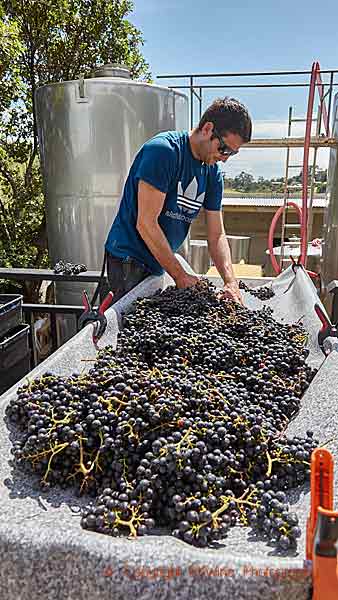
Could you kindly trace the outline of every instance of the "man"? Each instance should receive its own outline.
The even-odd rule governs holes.
[[[238,152],[243,143],[250,141],[252,125],[247,109],[237,100],[228,97],[216,100],[204,113],[197,127],[191,131],[171,131],[158,134],[143,145],[133,161],[125,186],[119,210],[109,233],[106,244],[108,279],[116,301],[151,273],[158,275],[166,271],[172,276],[178,288],[190,287],[198,283],[198,277],[187,273],[174,254],[187,236],[191,223],[197,216],[203,206],[206,213],[208,245],[210,255],[224,282],[224,295],[241,303],[241,295],[234,275],[229,245],[224,231],[221,208],[223,189],[222,173],[217,162],[225,162]]]

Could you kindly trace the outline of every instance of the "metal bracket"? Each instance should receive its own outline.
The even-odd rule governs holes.
[[[85,81],[84,74],[81,74],[78,80],[78,84],[76,88],[76,102],[79,103],[87,103],[89,99],[88,96],[85,96]]]
[[[322,347],[325,354],[327,355],[334,351],[338,353],[338,338],[336,337],[329,336],[323,341],[323,345]]]
[[[334,348],[333,340],[338,338],[338,332],[336,326],[332,324],[330,320],[326,315],[326,314],[318,303],[315,303],[314,309],[316,313],[322,324],[322,326],[318,334],[318,341],[319,345],[325,354],[327,354],[330,352],[330,348]],[[324,341],[329,340],[326,344],[324,348]]]

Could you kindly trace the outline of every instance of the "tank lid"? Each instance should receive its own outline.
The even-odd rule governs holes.
[[[91,77],[115,77],[131,79],[130,71],[127,66],[114,63],[107,63],[105,64],[96,66],[91,73]]]

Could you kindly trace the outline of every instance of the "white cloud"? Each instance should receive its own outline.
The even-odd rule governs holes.
[[[248,172],[256,177],[261,176],[266,178],[279,177],[284,176],[285,172],[286,158],[286,149],[271,148],[243,148],[237,156],[230,159],[221,167],[229,177],[234,177],[242,171]],[[262,121],[253,122],[253,138],[274,138],[287,137],[288,125],[286,121]],[[317,165],[322,168],[327,168],[329,159],[329,149],[322,148],[317,151]],[[299,148],[290,150],[290,164],[294,164],[301,165],[303,161],[303,149]],[[303,137],[305,130],[305,123],[293,123],[291,133],[292,137]],[[301,169],[290,169],[290,174],[298,174]],[[313,151],[310,149],[310,164],[312,164]]]

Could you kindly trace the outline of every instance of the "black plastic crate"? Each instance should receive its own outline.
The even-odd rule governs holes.
[[[0,340],[8,332],[12,329],[21,324],[22,320],[22,295],[0,294]]]
[[[19,325],[13,329],[0,339],[0,394],[4,393],[6,390],[17,382],[29,372],[30,368],[29,329],[29,325]]]

